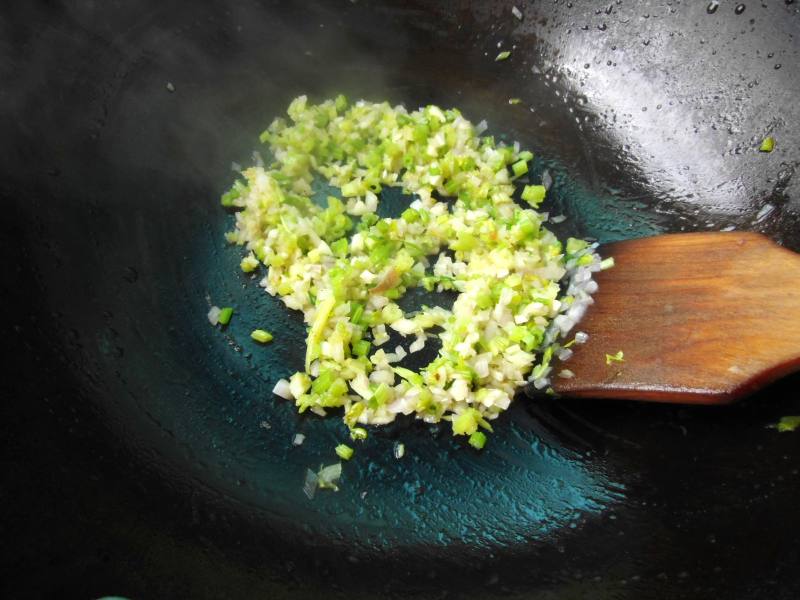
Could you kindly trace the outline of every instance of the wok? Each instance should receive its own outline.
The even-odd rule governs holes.
[[[333,462],[332,447],[346,435],[340,420],[298,416],[290,404],[271,395],[272,384],[302,363],[303,323],[236,269],[240,253],[222,240],[231,223],[217,199],[232,180],[231,161],[249,163],[260,131],[299,93],[322,99],[343,91],[352,98],[460,107],[474,122],[486,118],[492,132],[535,150],[534,180],[548,172],[554,180],[549,210],[569,217],[556,231],[609,241],[666,232],[734,228],[762,231],[788,247],[800,251],[800,191],[796,176],[800,140],[798,10],[794,2],[747,2],[744,10],[687,1],[522,2],[523,21],[510,14],[511,2],[305,2],[111,3],[89,1],[9,3],[1,9],[2,227],[5,376],[2,380],[2,596],[8,598],[163,598],[470,597],[571,598],[796,598],[800,592],[799,436],[767,428],[784,414],[800,414],[795,376],[734,407],[707,409],[586,401],[520,399],[496,425],[496,433],[480,455],[452,440],[448,430],[407,422],[373,432],[344,470],[341,492],[321,492],[311,501],[301,491],[305,469]],[[208,325],[208,304],[237,306],[237,315],[224,333]],[[259,324],[275,331],[277,344],[258,348],[246,335]],[[778,142],[771,155],[756,151],[767,134]],[[391,455],[397,438],[408,448],[401,461]],[[507,62],[494,62],[499,47],[513,52]],[[290,445],[296,431],[308,436],[302,447]],[[786,293],[798,294],[798,282],[786,281]]]

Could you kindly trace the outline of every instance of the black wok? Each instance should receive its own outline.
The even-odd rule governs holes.
[[[510,2],[341,2],[12,3],[0,9],[3,218],[0,223],[6,356],[2,381],[3,598],[243,598],[389,597],[662,598],[797,598],[800,592],[799,436],[767,428],[784,414],[800,414],[795,376],[730,409],[676,408],[628,403],[521,400],[496,424],[497,433],[482,455],[456,446],[446,431],[406,422],[374,433],[344,470],[342,490],[307,499],[301,491],[305,469],[334,461],[330,448],[345,436],[341,422],[303,417],[270,393],[275,380],[299,366],[303,325],[235,269],[239,252],[222,241],[231,219],[218,206],[218,195],[231,182],[230,162],[249,163],[260,130],[300,92],[319,100],[341,91],[355,98],[460,107],[472,120],[488,119],[491,131],[535,150],[534,178],[554,177],[550,210],[569,217],[557,230],[607,241],[671,231],[735,228],[759,230],[800,251],[800,190],[795,176],[800,148],[799,12],[792,2],[748,2],[743,12],[724,1],[714,11],[703,2],[517,2],[525,20],[513,17]],[[236,305],[240,310],[225,333],[210,327],[205,315],[210,303]],[[246,339],[254,325],[266,322],[278,332],[278,344],[260,349]],[[408,454],[400,461],[391,455],[395,439],[404,439]],[[771,155],[757,152],[767,134],[778,142]],[[512,51],[510,60],[495,63],[498,45]],[[291,447],[294,432],[308,435],[303,447]],[[798,293],[799,282],[786,281],[786,293]]]

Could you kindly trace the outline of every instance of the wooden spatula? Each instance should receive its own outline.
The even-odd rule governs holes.
[[[800,368],[800,255],[782,248],[760,234],[735,232],[674,234],[608,244],[601,249],[603,255],[615,257],[616,267],[596,275],[599,286],[594,303],[577,327],[591,336],[587,344],[574,346],[574,356],[567,362],[555,365],[554,374],[565,368],[575,373],[574,378],[553,377],[555,391],[564,396],[624,399],[697,404],[721,404],[733,402],[774,380]],[[624,361],[607,364],[606,355],[623,350]]]

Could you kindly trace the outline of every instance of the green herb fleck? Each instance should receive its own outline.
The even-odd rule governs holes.
[[[353,456],[354,452],[353,448],[350,447],[345,444],[341,444],[335,447],[335,451],[338,456],[344,460],[349,460]]]
[[[605,356],[607,365],[611,365],[614,362],[624,362],[624,354],[622,350],[621,350],[614,354],[615,355],[607,354]]]
[[[256,341],[263,344],[270,342],[273,338],[272,334],[264,330],[260,329],[255,329],[251,334],[251,338]]]
[[[609,257],[607,258],[602,260],[600,264],[600,269],[603,270],[607,270],[615,266],[615,261],[613,257]]]
[[[367,438],[368,434],[367,429],[360,427],[355,427],[350,430],[350,436],[352,440],[363,440]]]
[[[546,188],[542,185],[526,185],[520,197],[535,208],[537,208],[544,199],[546,194]]]
[[[800,427],[800,416],[783,416],[778,422],[775,427],[780,432],[790,432],[794,431]]]
[[[475,431],[469,438],[469,444],[475,448],[479,450],[483,449],[486,443],[487,439],[486,435],[480,431]]]
[[[230,322],[234,309],[231,307],[223,307],[220,311],[218,318],[218,323],[224,326]]]

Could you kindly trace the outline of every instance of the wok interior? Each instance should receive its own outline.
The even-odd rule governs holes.
[[[793,39],[794,6],[750,7],[741,15],[675,3],[561,4],[525,6],[523,22],[513,18],[506,3],[395,3],[209,4],[187,8],[154,3],[119,9],[96,5],[18,8],[2,17],[10,49],[3,63],[14,89],[4,95],[4,190],[10,206],[2,237],[10,271],[3,288],[16,319],[8,333],[22,351],[12,359],[8,415],[23,426],[9,429],[8,513],[30,545],[17,551],[18,579],[34,590],[101,595],[120,586],[130,595],[218,597],[221,590],[307,598],[333,586],[352,598],[380,585],[387,593],[424,595],[443,588],[487,597],[525,590],[638,597],[654,586],[705,593],[735,589],[752,598],[773,588],[796,589],[796,439],[764,428],[783,414],[797,414],[796,376],[728,410],[564,401],[516,402],[481,456],[459,447],[446,431],[406,422],[374,433],[345,468],[342,491],[307,500],[301,492],[304,470],[333,462],[332,448],[346,433],[337,419],[302,418],[270,394],[273,383],[302,363],[303,323],[237,270],[239,253],[222,242],[230,222],[216,200],[234,176],[228,165],[249,162],[260,131],[300,92],[321,99],[343,92],[352,98],[460,107],[474,122],[486,118],[492,133],[533,149],[535,181],[547,170],[554,176],[550,210],[569,217],[556,232],[607,241],[671,231],[737,228],[762,230],[793,249],[800,248],[793,150],[798,146],[796,44]],[[236,305],[236,317],[224,333],[210,328],[204,316],[210,303]],[[262,349],[246,341],[249,331],[267,323],[279,342]],[[758,141],[769,133],[778,141],[772,155],[758,154]],[[755,540],[769,540],[770,555],[746,552]],[[403,461],[391,457],[397,438],[407,443]],[[499,44],[513,53],[509,61],[494,62]],[[300,449],[289,442],[298,430],[308,436]]]

